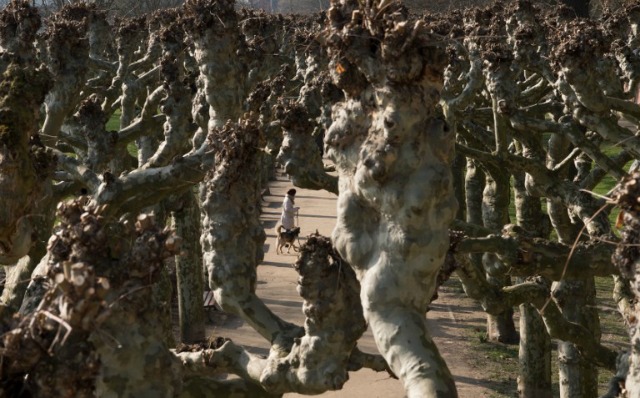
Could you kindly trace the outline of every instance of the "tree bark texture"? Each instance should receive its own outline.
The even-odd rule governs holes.
[[[10,386],[17,394],[22,387],[40,397],[90,397],[95,395],[132,397],[147,396],[170,397],[180,388],[179,362],[167,349],[157,311],[163,307],[154,298],[152,286],[157,280],[165,257],[175,254],[177,247],[175,235],[157,230],[150,218],[144,215],[138,217],[136,223],[120,224],[106,221],[97,208],[85,205],[88,201],[84,198],[59,206],[57,215],[60,221],[58,233],[49,241],[48,248],[50,268],[46,277],[55,288],[48,290],[34,312],[28,315],[29,320],[3,337],[4,357],[2,375],[12,375],[23,384]],[[119,239],[112,239],[113,233],[118,233]]]
[[[196,198],[193,192],[187,192],[178,199],[181,208],[172,211],[172,215],[176,234],[182,238],[181,253],[175,257],[176,265],[177,291],[180,336],[183,343],[193,343],[205,340],[205,334],[203,292],[204,292],[202,254],[201,247],[199,242],[200,234],[200,209]]]
[[[259,196],[252,178],[257,174],[260,159],[258,150],[260,138],[260,132],[255,125],[247,123],[239,126],[228,125],[223,129],[212,131],[208,138],[217,152],[215,170],[211,171],[200,188],[200,200],[202,212],[202,230],[201,243],[204,254],[203,259],[209,275],[209,286],[214,292],[217,301],[224,310],[240,315],[266,339],[276,347],[287,350],[292,343],[291,339],[301,332],[299,328],[280,319],[256,296],[256,268],[260,260],[257,253],[262,252],[265,234],[260,221],[260,211],[254,199]]]
[[[43,142],[50,146],[54,146],[66,116],[72,112],[82,98],[80,94],[88,75],[89,67],[89,44],[86,37],[87,27],[86,20],[77,21],[57,15],[46,31],[47,41],[46,45],[47,55],[47,65],[53,79],[53,87],[48,93],[44,102],[46,107],[46,115],[42,128]]]
[[[45,196],[55,162],[53,156],[49,154],[36,137],[38,130],[39,108],[50,86],[49,75],[44,71],[38,70],[31,64],[11,63],[4,72],[0,84],[0,194],[4,200],[0,212],[0,263],[13,266],[20,258],[28,253],[31,247],[34,230],[32,218],[37,212],[36,206],[41,195]]]
[[[301,277],[297,288],[298,292],[304,300],[303,311],[306,317],[305,324],[305,336],[295,340],[292,349],[286,357],[267,361],[267,365],[261,376],[261,382],[270,392],[283,393],[289,391],[296,391],[308,394],[320,393],[330,390],[339,390],[348,379],[348,371],[351,367],[350,357],[357,351],[356,343],[367,327],[362,311],[359,294],[360,286],[352,269],[336,252],[329,239],[319,236],[312,236],[302,250],[301,255],[295,266]]]
[[[291,176],[294,185],[302,188],[321,189],[337,194],[338,185],[337,178],[326,173],[324,169],[323,156],[323,138],[326,130],[331,122],[331,107],[342,94],[341,90],[337,89],[330,80],[327,68],[328,60],[325,49],[315,40],[304,34],[309,32],[306,28],[296,33],[294,40],[297,49],[296,53],[301,57],[305,57],[305,62],[296,65],[301,69],[296,71],[296,76],[303,84],[299,91],[298,98],[294,103],[284,98],[277,108],[276,115],[283,132],[282,144],[276,160],[284,167],[286,173]]]
[[[293,184],[298,187],[310,189],[323,189],[338,195],[338,178],[325,173],[321,152],[311,134],[313,129],[310,120],[310,116],[302,105],[294,104],[282,108],[278,115],[283,131],[283,140],[276,160],[284,166],[285,172],[292,177]]]
[[[304,394],[319,394],[326,391],[340,389],[348,378],[347,372],[367,367],[377,371],[389,370],[386,363],[380,356],[361,353],[355,345],[366,328],[359,296],[360,288],[355,273],[336,252],[328,238],[312,234],[301,249],[301,255],[294,267],[300,275],[297,289],[303,299],[303,311],[306,317],[303,335],[295,339],[289,351],[281,355],[273,350],[267,359],[249,353],[242,347],[223,339],[214,347],[179,350],[177,354],[185,369],[185,393],[190,394],[200,391],[231,391],[237,389],[238,396],[246,396],[242,391],[249,389],[258,397],[280,396],[285,392],[292,391]],[[235,386],[201,378],[223,373],[233,373],[244,379],[242,384]],[[265,390],[250,389],[250,383]]]
[[[228,130],[227,121],[237,122],[244,112],[243,105],[250,91],[246,58],[246,47],[232,0],[215,1],[199,0],[185,4],[185,17],[195,45],[194,55],[199,68],[206,100],[209,105],[208,131],[217,148],[223,149],[238,144],[238,150],[223,150],[212,178],[200,187],[200,198],[203,214],[203,234],[201,242],[205,254],[204,260],[210,276],[210,286],[215,292],[217,301],[226,309],[249,316],[248,322],[254,326],[259,325],[259,333],[270,341],[283,334],[290,326],[278,319],[255,295],[255,268],[262,259],[265,234],[260,224],[259,218],[261,189],[256,186],[253,176],[260,175],[261,162],[256,150],[264,140],[253,125],[247,125],[246,136],[223,137]],[[224,278],[233,274],[238,276],[236,289],[223,282]],[[244,311],[255,306],[256,312],[249,315]],[[217,232],[213,231],[214,226],[225,225]],[[212,267],[217,267],[219,274],[214,276]],[[228,220],[237,224],[224,224],[221,220]],[[230,231],[222,232],[226,227]]]
[[[595,303],[595,288],[593,278],[584,277],[573,279],[563,279],[553,284],[553,295],[567,320],[581,324],[589,328],[598,341],[600,337],[598,316],[592,309]],[[593,397],[597,396],[597,368],[587,363],[580,355],[575,345],[567,341],[559,341],[558,346],[558,366],[561,398]],[[550,215],[553,224],[558,226],[557,231],[561,240],[570,245],[576,237],[572,233],[574,228],[563,204],[556,201],[549,201]],[[547,164],[553,165],[557,163],[568,154],[568,143],[565,137],[556,136],[550,141]],[[565,231],[562,237],[560,231]]]
[[[523,398],[551,398],[553,395],[551,379],[551,340],[541,317],[533,306],[527,302],[519,306],[520,311],[519,332],[520,337],[519,358],[519,375],[517,380],[519,396]],[[526,191],[524,173],[515,173],[513,177],[514,181],[514,193],[517,224],[532,229],[531,233],[535,236],[546,238],[549,232],[548,220],[542,211],[540,199],[529,196]],[[525,281],[521,278],[516,278],[520,283]]]
[[[0,28],[2,32],[0,35],[0,47],[2,50],[0,60],[0,74],[4,74],[12,59],[17,61],[18,64],[28,65],[34,63],[36,55],[34,44],[38,31],[42,25],[40,16],[37,9],[24,2],[10,2],[0,11],[1,19]]]
[[[562,398],[587,397],[597,397],[597,376],[598,372],[597,367],[587,361],[581,356],[577,347],[569,341],[558,341],[558,363],[560,378],[560,389]],[[585,280],[570,280],[557,282],[554,287],[553,296],[561,309],[564,317],[569,321],[582,324],[589,329],[598,341],[600,337],[599,322],[596,313],[594,318],[591,308],[595,305],[595,290],[593,278],[585,278]]]
[[[335,164],[339,177],[339,191],[337,221],[333,236],[337,250],[354,267],[362,288],[361,296],[365,318],[372,329],[377,346],[394,372],[403,381],[408,397],[457,397],[451,374],[427,331],[425,315],[449,242],[447,229],[456,214],[457,204],[453,191],[450,165],[453,160],[454,135],[434,113],[443,77],[443,52],[429,44],[429,36],[420,23],[413,24],[405,20],[401,10],[393,2],[380,9],[374,4],[361,8],[357,1],[333,1],[329,14],[328,42],[333,60],[331,66],[334,81],[345,93],[347,99],[334,107],[334,121],[325,138],[328,154]]]
[[[248,74],[247,65],[244,61],[246,53],[246,45],[242,36],[233,0],[198,0],[186,2],[185,7],[185,15],[189,32],[193,38],[195,49],[194,53],[200,72],[204,79],[204,90],[207,102],[210,106],[209,117],[209,129],[224,126],[228,120],[236,122],[243,112],[243,103],[249,92],[247,78]]]
[[[614,194],[614,199],[623,212],[623,227],[621,240],[612,259],[619,268],[623,276],[630,279],[633,294],[636,298],[640,298],[640,252],[639,248],[640,240],[640,216],[638,204],[638,198],[640,198],[640,173],[637,171],[628,178],[624,180]],[[624,363],[629,366],[624,386],[631,397],[640,395],[640,329],[638,325],[639,314],[636,306],[635,312],[629,320],[631,324],[630,337],[631,342],[629,356]],[[619,369],[625,369],[623,364]]]
[[[168,18],[173,17],[177,22],[164,24],[161,40],[162,55],[160,72],[163,79],[163,84],[165,91],[165,95],[161,102],[161,110],[166,119],[163,128],[164,138],[154,153],[143,167],[153,167],[164,166],[177,156],[188,151],[192,146],[189,139],[193,134],[190,117],[192,101],[190,88],[187,83],[183,66],[185,61],[184,33],[182,24],[179,23],[179,15],[175,11],[165,16]]]
[[[465,193],[466,177],[466,163],[467,161],[465,157],[458,154],[454,159],[452,166],[452,170],[454,181],[453,183],[455,195],[457,200],[459,204],[465,203],[466,191]],[[466,220],[466,207],[461,205],[460,204],[456,217],[458,219],[464,221]]]
[[[275,115],[278,101],[283,94],[288,85],[287,84],[292,74],[292,68],[285,66],[282,67],[278,74],[266,81],[258,83],[247,99],[246,104],[251,117],[254,118],[261,129],[264,141],[264,152],[262,156],[262,164],[260,177],[258,183],[261,189],[267,187],[269,181],[275,179],[276,160],[283,138],[281,126]]]
[[[509,223],[509,215],[508,211],[510,198],[509,190],[509,174],[493,170],[491,175],[487,175],[483,196],[482,209],[484,226],[493,230],[501,230],[503,226]],[[487,314],[487,334],[490,340],[497,341],[508,344],[516,344],[519,338],[513,319],[513,308],[505,308],[504,312],[497,315]],[[504,274],[504,265],[495,253],[485,253],[482,260],[487,276],[487,281],[499,288],[510,285],[510,277]]]
[[[553,398],[551,378],[551,341],[544,324],[537,310],[530,303],[520,304],[520,319],[519,323],[520,345],[518,358],[520,369],[518,379],[518,393],[521,398]]]
[[[48,192],[37,205],[36,209],[40,216],[32,220],[33,231],[32,234],[34,242],[29,251],[29,254],[21,258],[15,266],[5,266],[6,280],[0,298],[0,303],[3,313],[12,314],[18,312],[22,305],[27,290],[28,282],[37,265],[45,255],[47,251],[47,241],[52,229],[55,219],[52,203],[56,201],[52,197],[52,193]]]

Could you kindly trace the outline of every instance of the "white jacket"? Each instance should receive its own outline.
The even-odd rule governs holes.
[[[281,217],[280,222],[282,226],[286,229],[291,229],[295,227],[295,223],[294,218],[296,213],[299,209],[299,207],[294,207],[294,199],[292,196],[286,195],[283,204],[283,208]]]

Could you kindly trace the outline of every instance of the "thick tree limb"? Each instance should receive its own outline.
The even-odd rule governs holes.
[[[119,177],[108,174],[102,175],[102,182],[95,192],[93,201],[97,204],[108,206],[104,213],[112,216],[127,213],[136,213],[147,206],[156,203],[163,198],[190,188],[204,179],[206,173],[214,160],[214,153],[208,150],[208,145],[204,144],[199,150],[174,160],[171,164],[163,167],[146,169],[139,169]]]
[[[515,226],[507,225],[503,231],[503,236],[491,235],[479,238],[463,238],[456,246],[456,253],[479,253],[488,252],[495,253],[508,268],[509,275],[525,277],[535,275],[539,275],[555,281],[559,280],[564,277],[583,277],[587,275],[598,276],[608,276],[619,272],[611,263],[610,258],[615,249],[613,244],[606,242],[580,242],[573,247],[568,246],[561,243],[539,238],[529,238],[518,232]]]

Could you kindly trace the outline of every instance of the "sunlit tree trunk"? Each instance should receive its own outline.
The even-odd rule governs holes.
[[[237,123],[244,113],[243,105],[250,89],[247,45],[241,32],[233,1],[193,1],[185,5],[186,15],[190,20],[189,29],[194,41],[194,57],[200,71],[199,82],[201,93],[209,107],[208,118],[198,121],[204,137],[204,130],[220,152],[215,169],[200,187],[200,197],[202,224],[201,246],[204,253],[203,262],[209,277],[209,286],[215,293],[217,302],[226,310],[242,316],[268,340],[273,341],[276,335],[285,334],[286,324],[274,315],[255,295],[256,267],[262,259],[265,234],[260,224],[259,211],[261,188],[254,177],[260,174],[261,161],[258,149],[262,138],[252,125],[246,131],[246,141],[241,144],[237,136],[223,137],[222,127],[234,129],[230,124]],[[237,146],[238,153],[229,150],[228,145]],[[205,119],[209,123],[205,130],[203,123]],[[249,148],[249,143],[255,147]],[[244,161],[244,166],[238,167]]]
[[[328,156],[334,161],[339,177],[337,222],[332,236],[337,249],[355,270],[362,287],[361,298],[365,317],[371,327],[378,348],[403,383],[408,397],[456,397],[457,393],[450,373],[427,330],[425,315],[449,243],[448,226],[455,216],[457,206],[453,190],[451,168],[455,135],[434,112],[443,78],[443,52],[429,45],[427,30],[408,21],[400,23],[395,2],[378,9],[376,4],[361,8],[356,0],[332,1],[329,32],[331,52],[335,57],[331,66],[334,82],[346,93],[346,100],[334,106],[333,121],[325,139]]]
[[[203,213],[201,242],[204,253],[204,264],[207,268],[210,286],[214,292],[217,301],[225,311],[237,314],[243,318],[277,349],[286,350],[293,343],[292,338],[302,332],[299,328],[279,318],[256,296],[257,268],[260,260],[257,256],[258,250],[262,250],[264,239],[264,231],[260,223],[260,210],[253,199],[258,195],[253,179],[258,170],[260,160],[258,146],[260,132],[255,125],[247,123],[237,127],[229,124],[223,129],[210,131],[209,139],[217,150],[216,167],[201,186],[199,195]],[[263,240],[258,244],[254,238],[262,232]],[[229,152],[224,148],[235,148]]]
[[[553,397],[551,378],[551,340],[542,319],[534,306],[529,303],[519,305],[520,312],[519,329],[520,340],[519,355],[518,393],[521,398],[549,398]],[[529,196],[525,188],[525,178],[524,173],[514,173],[514,194],[517,223],[533,236],[547,238],[549,230],[548,222],[542,210],[540,199]],[[519,282],[524,282],[523,278],[517,278]]]

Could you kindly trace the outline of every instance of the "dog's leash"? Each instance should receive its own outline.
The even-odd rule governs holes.
[[[299,220],[299,210],[296,210],[296,223],[298,227],[300,227]]]

